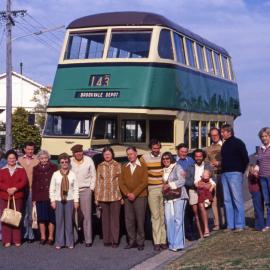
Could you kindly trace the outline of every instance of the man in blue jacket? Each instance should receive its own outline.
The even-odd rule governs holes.
[[[227,227],[227,231],[235,230],[237,232],[244,230],[245,224],[245,212],[244,208],[243,187],[243,175],[249,162],[249,159],[245,144],[239,139],[234,136],[234,129],[229,125],[227,124],[222,126],[221,130],[221,134],[224,141],[221,150],[221,179],[223,187],[224,197],[224,203],[226,211]]]

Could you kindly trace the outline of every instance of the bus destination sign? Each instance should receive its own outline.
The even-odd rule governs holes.
[[[120,96],[120,91],[95,91],[83,92],[77,91],[75,94],[75,98],[119,98]]]

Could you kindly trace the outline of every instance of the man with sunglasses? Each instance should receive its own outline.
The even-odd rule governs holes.
[[[71,149],[73,156],[71,159],[71,169],[75,174],[79,184],[79,193],[80,207],[84,217],[83,224],[83,228],[85,243],[85,247],[92,247],[92,192],[95,188],[96,178],[96,171],[94,163],[92,159],[84,154],[83,150],[83,146],[79,144],[75,144]]]

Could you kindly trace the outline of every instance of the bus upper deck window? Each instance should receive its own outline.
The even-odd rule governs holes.
[[[173,53],[172,44],[171,38],[170,31],[166,29],[163,29],[160,33],[158,48],[158,52],[160,57],[166,59],[174,59]]]
[[[215,52],[214,53],[215,66],[216,70],[215,68],[216,72],[216,75],[221,76],[221,68],[219,54]]]
[[[102,58],[103,54],[105,37],[105,32],[95,32],[95,33],[73,34],[70,35],[66,52],[65,59],[89,59]]]
[[[176,52],[177,61],[180,63],[185,64],[186,64],[186,60],[184,48],[183,41],[183,37],[175,33],[174,34],[174,41]]]
[[[214,74],[214,68],[213,61],[212,52],[211,50],[207,48],[206,50],[206,54],[208,67],[208,72]]]
[[[203,46],[201,46],[201,45],[197,43],[197,53],[198,57],[199,67],[201,70],[206,71],[206,67],[204,55]]]
[[[229,79],[228,65],[227,58],[228,57],[222,56],[222,64],[223,68],[224,76],[226,79]]]
[[[231,77],[231,80],[235,80],[235,77],[232,65],[232,62],[230,58],[229,59],[229,65]]]
[[[147,58],[149,54],[150,43],[151,37],[151,32],[149,31],[143,31],[139,32],[139,31],[134,32],[128,31],[130,32],[112,32],[112,36],[110,45],[108,53],[108,58]]]
[[[189,65],[192,67],[196,67],[196,63],[194,51],[194,42],[192,40],[188,39],[186,39],[187,54],[188,54]]]

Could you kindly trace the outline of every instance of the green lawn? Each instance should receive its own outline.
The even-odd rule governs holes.
[[[221,231],[214,234],[210,237],[196,244],[182,256],[165,267],[164,270],[169,270],[183,269],[187,270],[196,269],[200,270],[215,269],[221,270],[226,269],[250,269],[254,270],[265,269],[270,269],[270,232],[257,232],[250,227],[243,232],[237,233],[230,232],[226,233]],[[253,220],[251,217],[254,213],[250,212],[247,219],[247,224],[252,227]]]

